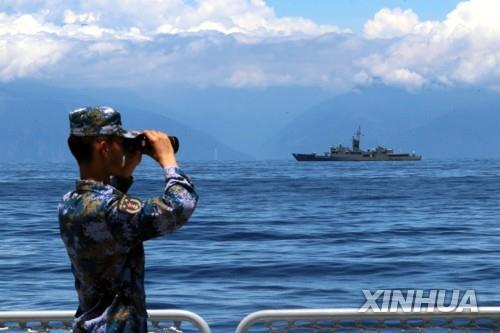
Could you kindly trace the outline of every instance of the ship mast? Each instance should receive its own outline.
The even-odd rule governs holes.
[[[359,151],[360,149],[360,139],[361,133],[359,125],[358,128],[355,134],[352,138],[352,150],[355,151]]]

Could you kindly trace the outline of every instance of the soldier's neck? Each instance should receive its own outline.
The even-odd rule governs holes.
[[[101,182],[105,184],[109,184],[110,180],[110,176],[102,166],[96,165],[92,163],[88,163],[90,164],[82,164],[78,167],[80,167],[80,179],[85,180],[92,180]]]

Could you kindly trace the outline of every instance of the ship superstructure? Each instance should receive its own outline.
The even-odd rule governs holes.
[[[396,152],[392,149],[380,146],[367,150],[363,150],[360,148],[361,134],[361,130],[359,126],[352,138],[352,148],[341,146],[343,145],[333,146],[330,147],[330,151],[323,154],[309,153],[293,153],[293,155],[297,161],[416,161],[421,160],[421,156],[414,153],[400,153]]]

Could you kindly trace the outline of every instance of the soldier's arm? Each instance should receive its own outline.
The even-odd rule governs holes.
[[[142,202],[138,199],[124,195],[113,200],[108,207],[106,215],[106,219],[112,233],[116,239],[126,245],[132,246],[134,244],[172,232],[185,224],[193,213],[197,203],[198,197],[193,184],[189,178],[178,167],[169,167],[164,168],[165,176],[165,187],[163,195],[159,197],[150,198]]]

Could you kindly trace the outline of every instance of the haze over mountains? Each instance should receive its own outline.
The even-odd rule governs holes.
[[[427,90],[411,93],[401,89],[380,86],[376,86],[362,90],[331,98],[309,109],[288,124],[271,138],[263,148],[264,156],[286,157],[285,152],[326,152],[331,144],[351,146],[351,138],[358,126],[362,129],[361,147],[365,149],[381,145],[408,152],[415,151],[427,158],[500,158],[500,94],[488,90],[460,88]]]
[[[140,100],[124,91],[107,91],[103,96],[103,92],[78,92],[59,88],[59,89],[29,83],[26,84],[2,85],[0,91],[0,148],[3,152],[0,156],[0,161],[21,161],[25,162],[48,161],[68,161],[73,159],[65,143],[69,132],[68,112],[78,107],[88,105],[111,105],[117,108],[121,113],[124,127],[130,129],[159,129],[177,136],[180,140],[180,150],[178,156],[180,160],[209,160],[214,158],[214,153],[230,159],[252,159],[253,157],[234,150],[219,142],[211,135],[198,131],[171,118],[147,111],[148,107],[141,107]]]
[[[383,86],[373,86],[340,95],[334,95],[318,88],[287,87],[260,89],[171,87],[152,89],[148,94],[136,95],[125,90],[88,90],[82,91],[46,86],[31,82],[0,84],[0,133],[1,161],[57,161],[72,160],[65,143],[68,131],[67,112],[81,105],[111,105],[122,111],[124,126],[131,129],[158,128],[178,136],[181,141],[180,160],[191,160],[292,159],[291,152],[324,152],[333,144],[350,145],[350,138],[359,125],[364,133],[361,144],[364,149],[379,145],[388,146],[401,151],[415,151],[422,154],[424,158],[500,158],[500,142],[498,135],[500,128],[500,94],[489,90],[461,88],[447,89],[430,89],[414,92]]]

